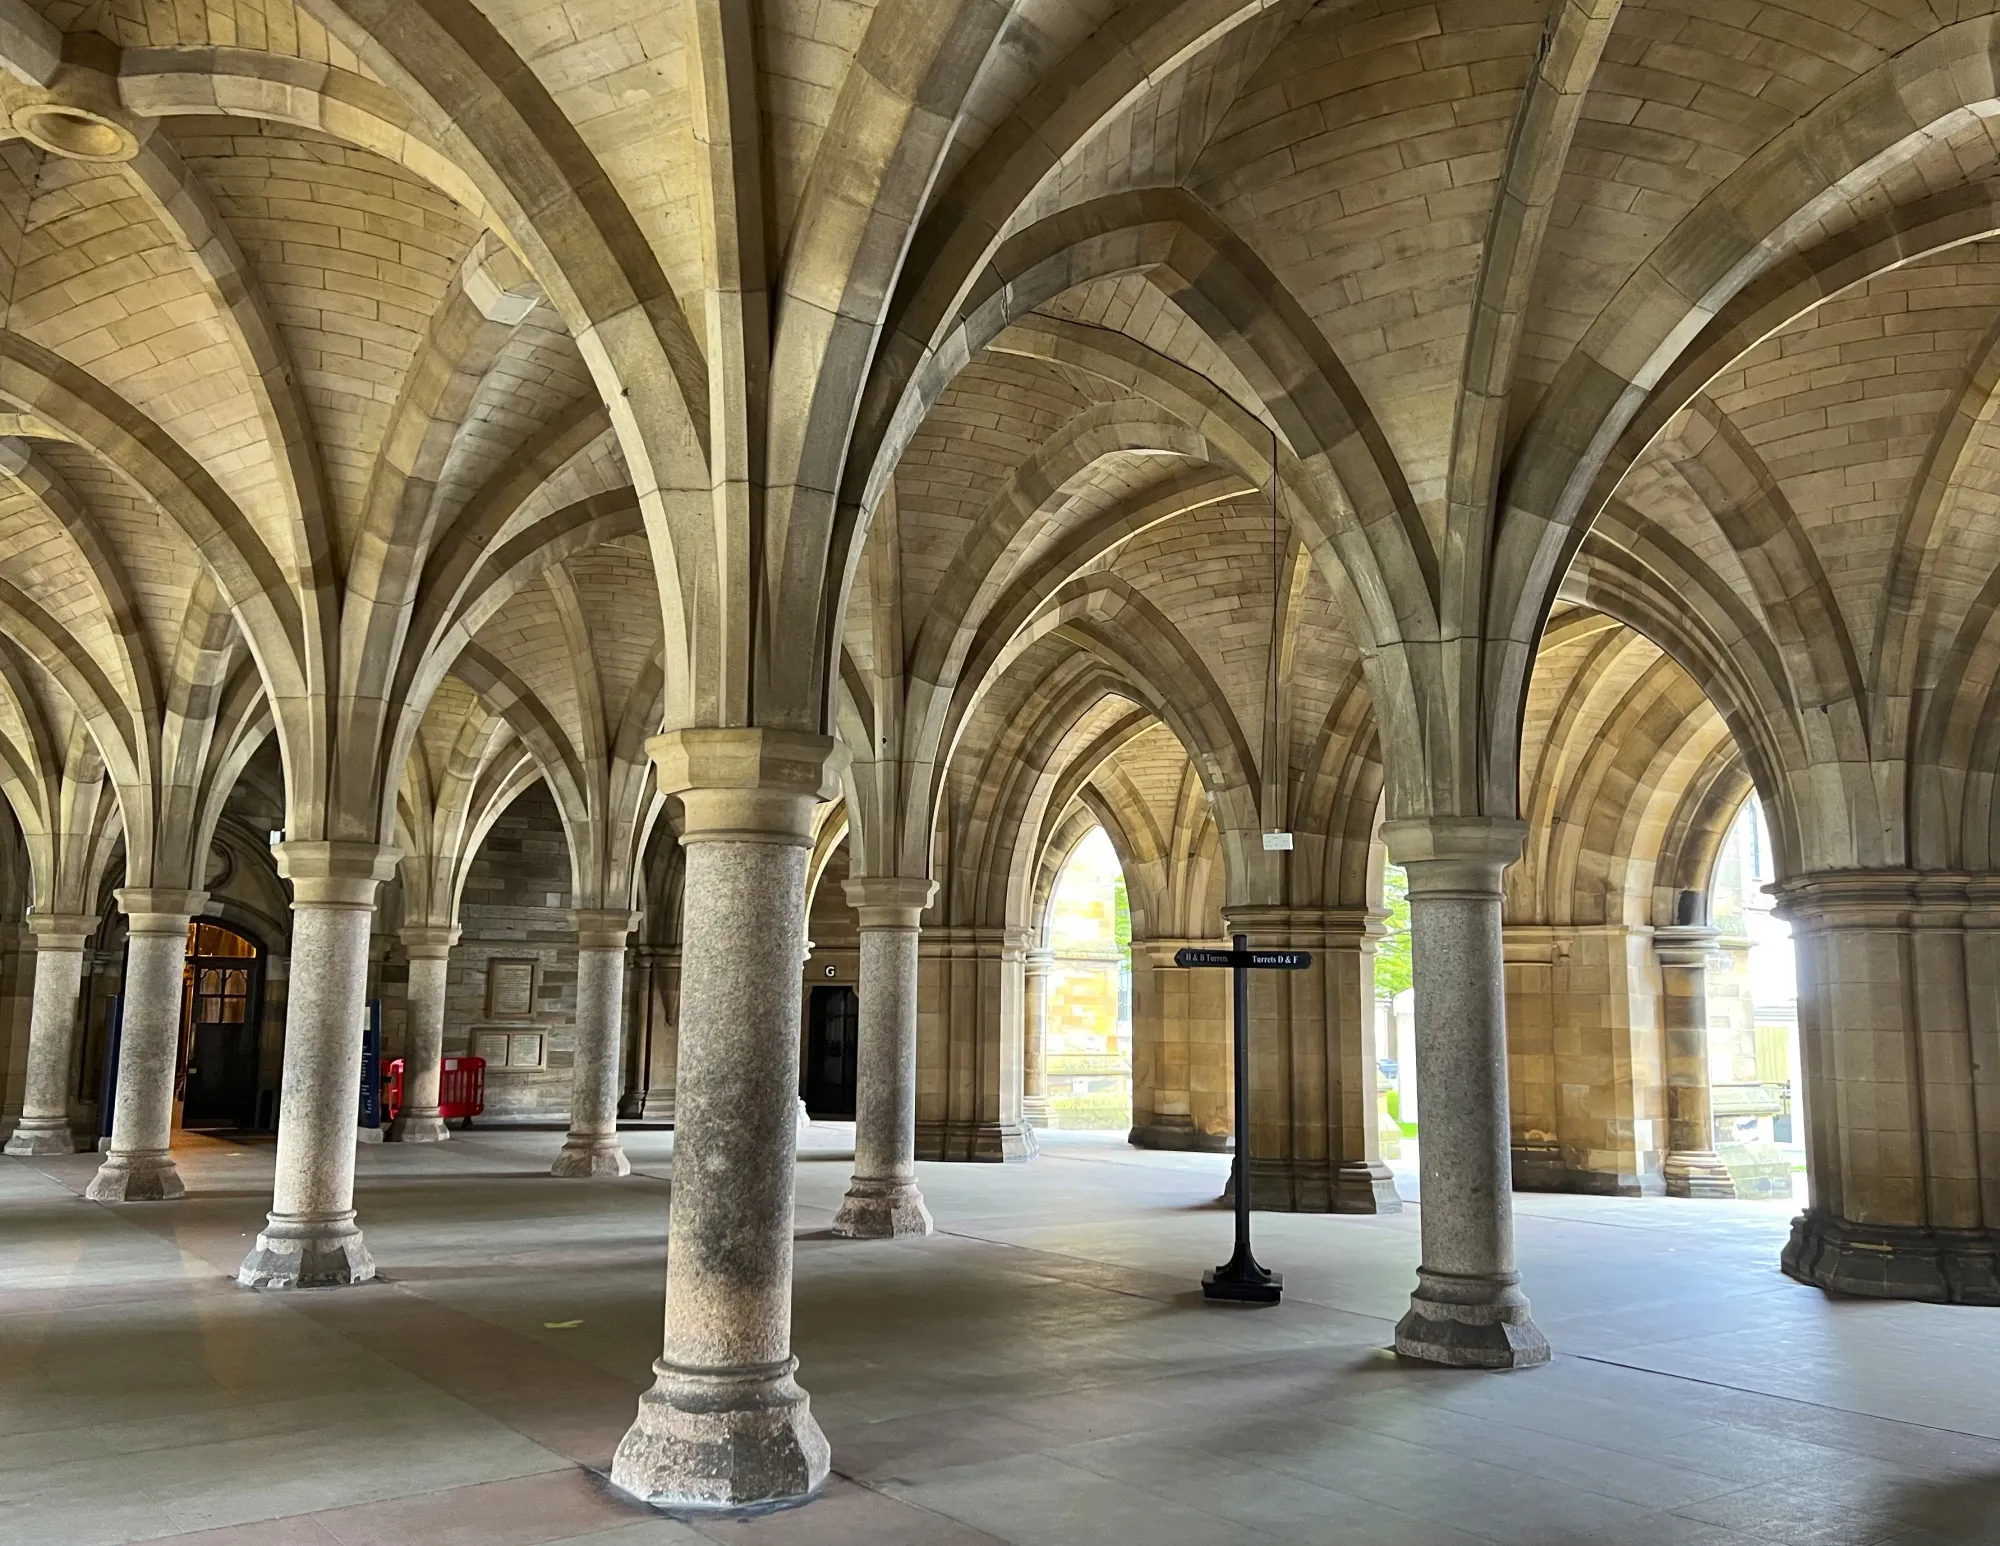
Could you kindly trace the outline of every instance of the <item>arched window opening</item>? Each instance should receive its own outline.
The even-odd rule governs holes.
[[[1776,914],[1766,889],[1776,878],[1770,830],[1760,803],[1753,794],[1745,803],[1718,855],[1710,890],[1710,920],[1719,932],[1716,963],[1708,974],[1709,1051],[1716,1147],[1736,1180],[1738,1196],[1784,1198],[1803,1194],[1805,1175],[1804,1125],[1799,1100],[1801,1084],[1796,967],[1791,926]]]
[[[1412,955],[1407,872],[1397,864],[1384,865],[1382,903],[1385,913],[1375,955],[1374,978],[1377,1021],[1378,1123],[1383,1160],[1401,1176],[1415,1179],[1419,1108],[1415,1060],[1415,1020]]]
[[[1051,958],[1046,989],[1047,1082],[1051,1126],[1059,1129],[1126,1132],[1132,1121],[1130,916],[1125,882],[1115,849],[1102,827],[1093,827],[1067,859],[1050,897],[1046,936]]]

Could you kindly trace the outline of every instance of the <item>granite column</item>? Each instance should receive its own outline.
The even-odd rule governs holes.
[[[170,1153],[174,1091],[181,1031],[188,924],[207,902],[204,893],[128,887],[115,893],[129,924],[120,1042],[110,1150],[85,1192],[91,1200],[120,1202],[179,1199],[186,1191]]]
[[[37,913],[30,916],[27,924],[36,941],[27,1071],[22,1117],[3,1149],[7,1155],[26,1156],[75,1153],[77,1148],[69,1119],[69,1099],[83,953],[87,940],[96,931],[97,919],[81,916]]]
[[[448,984],[450,950],[458,941],[460,930],[455,926],[410,926],[402,929],[402,941],[408,961],[407,1008],[407,1049],[404,1060],[402,1104],[386,1135],[391,1142],[435,1142],[448,1140],[450,1133],[440,1111],[441,1065]]]
[[[871,878],[848,881],[845,894],[860,919],[860,1010],[855,1167],[850,1187],[832,1225],[833,1233],[853,1239],[930,1234],[933,1224],[915,1180],[917,1007],[920,918],[936,894],[936,883],[927,879]]]
[[[276,846],[280,873],[293,884],[293,934],[273,1204],[266,1225],[239,1269],[238,1280],[245,1287],[272,1289],[341,1286],[368,1281],[376,1271],[355,1218],[353,1199],[357,1113],[372,914],[378,886],[395,875],[395,850],[361,842],[295,841]]]
[[[553,1176],[574,1178],[628,1176],[632,1168],[618,1140],[619,1065],[622,1034],[626,939],[639,920],[630,910],[591,910],[574,911],[570,917],[578,936],[576,1045],[569,1133],[550,1170]]]
[[[805,886],[815,806],[838,790],[832,738],[797,731],[707,729],[673,732],[649,742],[664,793],[682,800],[686,865],[674,1180],[670,1209],[664,1345],[652,1385],[612,1462],[613,1483],[655,1505],[729,1509],[803,1499],[818,1489],[829,1474],[830,1450],[798,1383],[790,1339],[801,963],[805,953]]]
[[[1547,1340],[1533,1322],[1515,1263],[1511,1194],[1501,890],[1504,869],[1520,855],[1526,826],[1517,820],[1469,817],[1390,821],[1382,830],[1392,858],[1405,866],[1409,878],[1415,995],[1417,1075],[1426,1115],[1420,1145],[1422,1262],[1410,1309],[1396,1328],[1396,1350],[1406,1357],[1452,1366],[1503,1369],[1543,1363],[1551,1356]]]

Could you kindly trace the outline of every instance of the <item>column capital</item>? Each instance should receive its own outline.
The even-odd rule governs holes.
[[[444,959],[460,939],[461,929],[456,925],[406,924],[400,931],[399,938],[408,959]]]
[[[685,813],[682,844],[706,841],[761,842],[810,847],[813,807],[836,796],[848,753],[832,737],[799,731],[749,728],[689,728],[651,737],[646,747],[655,764],[662,794],[680,797]]]
[[[1027,973],[1031,976],[1047,974],[1052,968],[1055,960],[1055,951],[1045,947],[1037,947],[1028,950],[1024,955],[1024,966]],[[1134,942],[1135,948],[1139,942]]]
[[[578,947],[582,950],[622,950],[626,948],[628,935],[640,925],[643,914],[627,909],[573,909],[569,914],[570,925],[578,933]]]
[[[395,847],[358,841],[291,840],[279,843],[272,848],[281,876],[293,883],[293,906],[372,909],[379,885],[393,878],[401,855]]]
[[[1701,924],[1655,928],[1652,939],[1653,947],[1660,964],[1665,967],[1706,967],[1721,938],[1721,930]]]
[[[1381,830],[1390,858],[1408,870],[1412,894],[1450,894],[1499,895],[1503,871],[1521,857],[1527,830],[1526,822],[1510,817],[1433,816],[1386,821]]]
[[[136,888],[126,887],[113,892],[119,907],[126,914],[130,933],[162,935],[185,934],[190,919],[202,911],[209,899],[205,892],[163,888]]]
[[[862,930],[914,930],[919,928],[921,915],[934,901],[938,888],[936,880],[916,877],[863,877],[846,880],[843,887],[849,906],[858,913]]]
[[[1899,869],[1847,869],[1803,873],[1770,886],[1778,917],[1797,923],[1837,928],[1900,929],[1957,926],[1966,911],[1979,912],[1993,906],[1997,897],[1982,878],[1958,872]]]
[[[34,937],[36,950],[81,952],[100,924],[98,918],[82,915],[37,912],[29,914],[25,926]]]

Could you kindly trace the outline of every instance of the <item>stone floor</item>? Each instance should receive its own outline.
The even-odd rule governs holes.
[[[79,1198],[94,1159],[0,1163],[0,1543],[64,1546],[172,1538],[186,1546],[528,1546],[532,1543],[912,1546],[1275,1543],[1321,1546],[1862,1546],[2000,1542],[2000,1312],[1832,1301],[1776,1275],[1784,1206],[1522,1197],[1521,1252],[1538,1315],[1559,1351],[1548,1369],[1496,1377],[1404,1366],[1384,1351],[1418,1251],[1415,1212],[1380,1220],[1259,1216],[1260,1254],[1286,1272],[1287,1300],[1274,1310],[1205,1307],[1198,1272],[1225,1253],[1228,1217],[1211,1206],[1226,1160],[1135,1152],[1091,1137],[1056,1138],[1030,1167],[927,1166],[922,1180],[944,1233],[923,1243],[841,1243],[826,1232],[846,1176],[841,1129],[820,1127],[800,1164],[797,1339],[804,1381],[834,1446],[835,1483],[809,1507],[750,1520],[666,1520],[608,1492],[599,1479],[658,1347],[669,1134],[629,1134],[636,1175],[622,1183],[556,1182],[541,1172],[561,1140],[551,1132],[473,1133],[442,1147],[367,1147],[360,1155],[360,1210],[383,1280],[355,1291],[259,1297],[228,1281],[268,1199],[271,1148],[192,1139],[183,1157],[189,1201],[112,1209]]]

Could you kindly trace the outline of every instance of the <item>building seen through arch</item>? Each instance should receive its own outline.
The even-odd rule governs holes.
[[[0,0],[0,1533],[68,1542],[299,1540],[1063,1542],[1131,1535],[1292,1543],[1992,1542],[2000,1504],[2000,18],[1977,0]],[[1196,1292],[1232,1246],[1225,1197],[1245,1199],[1282,1300],[1239,1314]],[[1236,936],[1310,959],[1250,976],[1239,1066],[1229,976],[1177,958]]]

